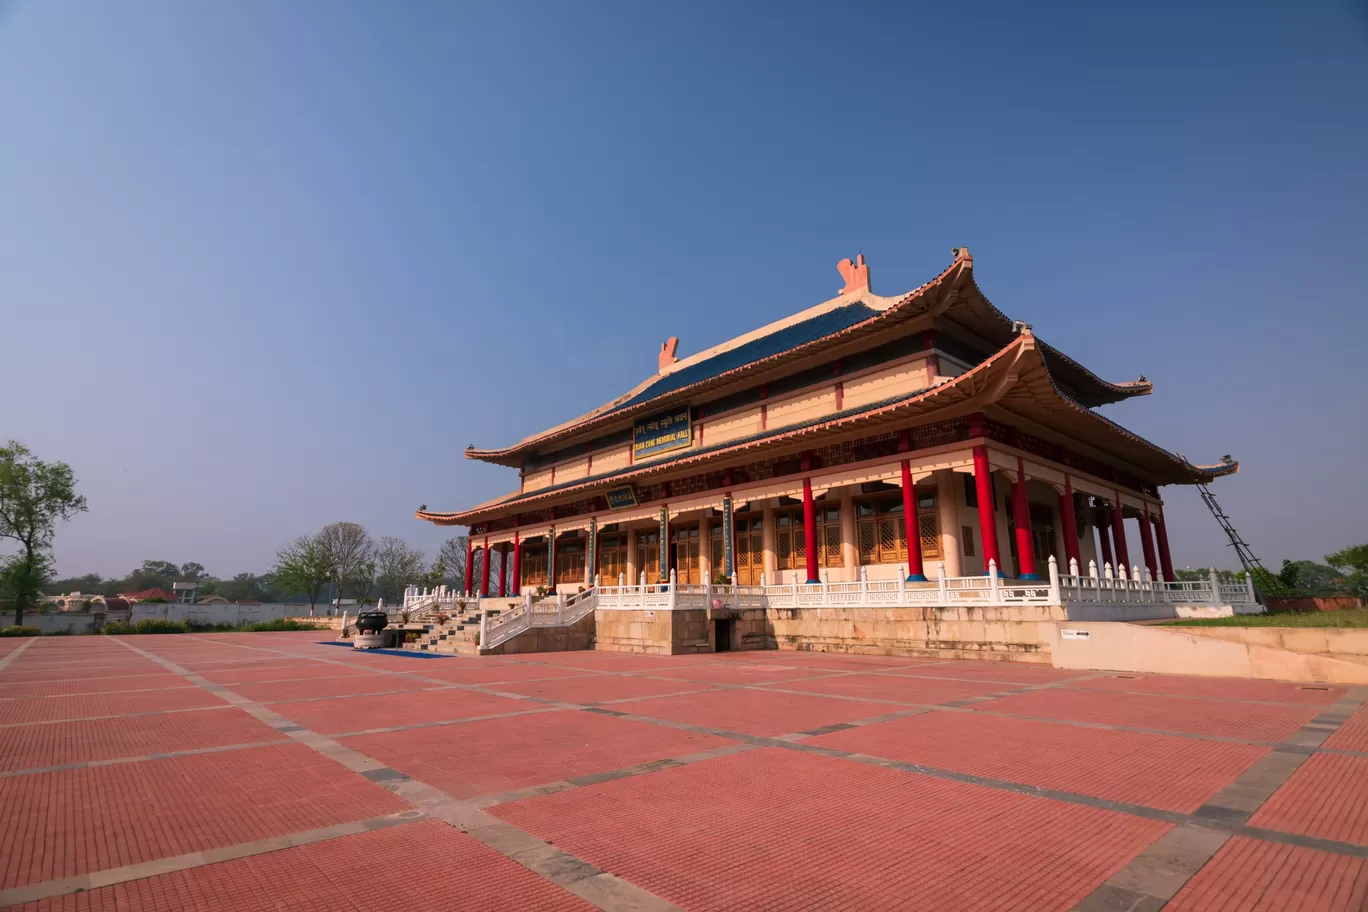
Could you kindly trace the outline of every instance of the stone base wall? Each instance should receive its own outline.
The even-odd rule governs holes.
[[[509,654],[585,650],[593,648],[596,625],[595,613],[591,613],[585,617],[566,627],[531,627],[492,649],[479,651],[479,655],[505,655]]]
[[[733,629],[731,647],[738,650],[786,649],[863,654],[964,658],[1050,663],[1056,623],[1078,621],[1106,621],[1117,622],[1232,613],[1230,607],[1127,604],[1024,605],[1005,607],[915,607],[911,606],[774,608],[731,610],[598,610],[596,649],[673,655],[716,650],[716,616],[730,618]]]
[[[741,650],[771,648],[864,654],[968,658],[1049,663],[1051,634],[1060,609],[1042,605],[1017,608],[961,608],[867,607],[791,609],[759,609],[743,611],[737,622]]]
[[[660,654],[706,653],[714,651],[713,625],[708,616],[708,609],[642,610],[634,609],[597,611],[595,648],[600,650]]]

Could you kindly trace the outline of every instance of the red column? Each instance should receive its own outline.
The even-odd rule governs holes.
[[[803,504],[807,583],[811,584],[820,583],[818,568],[817,538],[815,514],[810,478],[803,478]]]
[[[1028,580],[1035,580],[1040,578],[1036,570],[1033,539],[1027,492],[1027,481],[1024,471],[1024,461],[1018,457],[1018,477],[1012,488],[1013,509],[1019,568],[1018,578]]]
[[[974,474],[979,517],[979,526],[986,573],[989,562],[994,562],[997,567],[997,572],[1002,575],[996,530],[995,514],[991,480],[991,471],[986,446],[978,445],[973,448],[974,466]]]
[[[1165,581],[1175,581],[1174,572],[1164,517],[1161,509],[1156,516],[1155,521],[1158,544],[1160,564]]]
[[[1132,570],[1125,536],[1122,507],[1119,492],[1116,492],[1115,506],[1112,512],[1112,526],[1115,550],[1118,566],[1126,569],[1128,576]]]
[[[508,595],[507,584],[509,565],[508,561],[509,543],[505,542],[500,544],[501,567],[499,581],[499,597],[505,597]]]
[[[1064,573],[1071,573],[1069,561],[1077,562],[1079,568],[1077,572],[1085,574],[1086,570],[1081,566],[1081,556],[1078,537],[1073,493],[1069,477],[1066,473],[1063,493],[1059,496],[1059,505],[1065,550],[1065,562]]]
[[[467,550],[467,562],[464,575],[465,579],[465,594],[468,596],[473,595],[474,589],[473,584],[474,562],[474,550],[473,537],[468,535],[467,540],[468,545]]]
[[[513,547],[513,559],[510,583],[512,596],[516,597],[520,595],[521,558],[521,544],[519,534],[515,532]]]
[[[1110,535],[1111,515],[1109,506],[1096,507],[1095,519],[1101,554],[1101,564],[1098,568],[1099,574],[1102,575],[1106,565],[1110,565],[1115,569],[1115,564]]]
[[[1151,516],[1147,502],[1143,510],[1143,515],[1140,521],[1141,541],[1144,563],[1152,579],[1158,575],[1159,569],[1156,559],[1151,522]]]
[[[907,581],[926,581],[922,559],[915,490],[909,460],[902,460],[901,466],[902,474],[902,494],[906,542],[908,559],[908,572]]]
[[[488,539],[487,536],[482,547],[484,557],[482,567],[480,597],[489,597],[489,592],[490,573],[491,565],[491,554]]]

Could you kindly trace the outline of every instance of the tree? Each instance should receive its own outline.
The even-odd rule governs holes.
[[[1344,586],[1348,591],[1360,596],[1368,595],[1368,543],[1349,547],[1325,557],[1326,563],[1345,573]]]
[[[348,590],[353,591],[358,599],[364,599],[368,595],[373,581],[374,567],[372,560],[374,545],[366,530],[357,523],[338,522],[327,525],[319,532],[317,537],[331,571],[331,577],[336,585],[336,598],[340,601]]]
[[[438,582],[444,582],[459,591],[465,591],[466,584],[468,536],[458,535],[445,540],[439,551],[438,562],[443,566],[444,574]]]
[[[9,600],[15,603],[17,612],[21,610],[18,606],[20,597],[27,594],[30,602],[37,600],[50,577],[52,572],[52,561],[47,553],[40,551],[30,561],[21,553],[12,556],[0,564],[0,600]],[[16,626],[22,623],[22,616],[16,613]]]
[[[199,581],[207,576],[205,566],[197,562],[190,562],[180,566],[180,578],[185,581]]]
[[[415,579],[414,584],[425,589],[433,589],[447,581],[448,574],[444,558],[440,554],[436,561]]]
[[[261,600],[265,591],[264,578],[248,572],[235,574],[234,579],[219,582],[216,594],[232,602],[257,601]]]
[[[43,587],[44,593],[48,595],[59,595],[74,592],[90,595],[112,594],[105,591],[108,587],[108,583],[97,573],[90,573],[83,576],[52,580]]]
[[[314,616],[317,601],[324,587],[332,576],[332,569],[324,546],[316,536],[301,536],[277,552],[276,563],[270,575],[274,584],[289,596],[306,596],[309,600],[309,615]]]
[[[120,587],[120,591],[130,592],[143,591],[154,588],[169,590],[174,582],[180,578],[181,572],[179,565],[168,561],[144,560],[140,567],[131,572]]]
[[[70,467],[63,462],[49,463],[36,459],[26,447],[11,440],[6,447],[0,448],[0,537],[17,543],[19,550],[4,566],[4,584],[15,604],[15,625],[22,625],[24,610],[38,598],[51,570],[50,551],[58,522],[68,520],[87,509],[85,496],[75,494],[76,479]]]
[[[424,554],[397,537],[387,536],[380,539],[374,551],[375,575],[375,594],[391,603],[401,601],[405,587],[415,583],[424,570],[425,560]]]

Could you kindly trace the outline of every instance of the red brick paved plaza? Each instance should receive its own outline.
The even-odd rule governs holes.
[[[585,652],[481,659],[361,653],[307,633],[0,639],[0,907],[29,910],[562,910],[1171,909],[1205,911],[1368,910],[1368,689],[1214,679],[1071,672],[1014,664],[776,652],[667,657]]]

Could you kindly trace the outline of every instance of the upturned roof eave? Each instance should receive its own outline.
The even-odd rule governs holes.
[[[816,353],[878,329],[921,316],[948,315],[959,301],[967,302],[976,297],[986,310],[992,326],[973,326],[973,319],[964,325],[987,331],[983,334],[990,342],[1016,332],[1016,323],[989,300],[977,283],[973,273],[973,259],[967,250],[959,250],[953,263],[934,279],[901,297],[892,305],[868,319],[802,345],[713,375],[690,385],[624,408],[618,408],[660,378],[654,374],[617,398],[583,415],[501,449],[465,449],[465,458],[520,468],[528,452],[692,397],[705,391]],[[1048,360],[1057,362],[1056,368],[1085,407],[1092,408],[1152,393],[1152,385],[1147,379],[1112,384],[1057,349],[1037,339]],[[946,286],[944,295],[929,294]]]
[[[1018,386],[1020,371],[1029,366],[1020,360],[1034,357],[1048,384],[1048,394],[1057,404],[1127,446],[1139,446],[1152,462],[1147,466],[1126,460],[1123,454],[1111,453],[1159,484],[1196,484],[1239,471],[1239,463],[1234,461],[1199,467],[1078,403],[1055,384],[1037,340],[1028,331],[967,373],[931,387],[892,399],[785,428],[661,460],[580,479],[525,494],[510,493],[460,512],[417,511],[415,517],[439,525],[471,525],[576,495],[610,482],[624,482],[680,469],[707,459],[726,458],[730,454],[780,447],[802,437],[844,427],[854,428],[880,418],[897,419],[917,406],[943,399],[946,403],[929,411],[947,411],[959,406],[978,409],[990,404],[1003,404],[1007,393]]]

